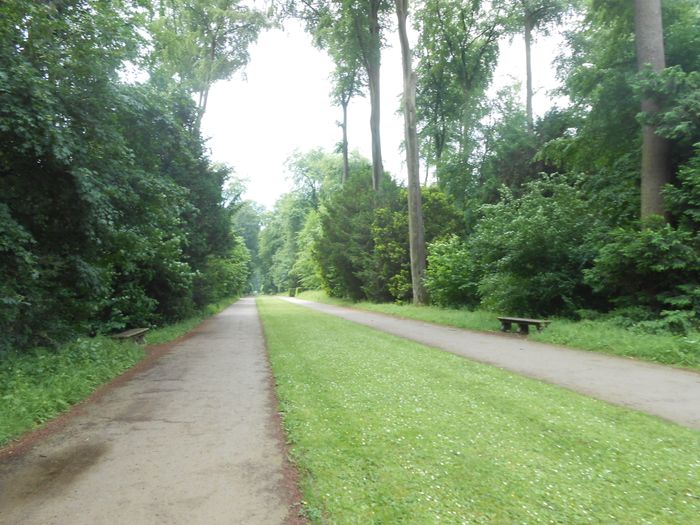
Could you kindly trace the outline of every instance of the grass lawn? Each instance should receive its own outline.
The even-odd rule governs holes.
[[[509,523],[697,523],[700,515],[700,433],[449,354],[273,298],[261,298],[258,303],[263,322],[292,457],[301,470],[305,512],[314,523],[368,524]]]
[[[582,321],[578,322],[565,319],[554,319],[551,325],[541,332],[532,331],[528,336],[531,340],[640,359],[671,365],[700,370],[700,332],[688,336],[658,335],[634,332],[604,321]],[[322,291],[308,291],[300,294],[298,298],[319,302],[351,307],[408,318],[466,329],[495,332],[500,330],[500,323],[496,320],[497,314],[480,310],[475,311],[443,308],[431,306],[420,306],[385,303],[381,304],[365,302],[356,303],[346,300],[330,298]]]

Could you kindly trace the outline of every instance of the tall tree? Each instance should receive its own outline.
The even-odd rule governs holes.
[[[197,96],[198,117],[195,124],[198,128],[206,109],[210,88],[218,80],[230,78],[234,73],[242,69],[249,61],[249,48],[257,39],[260,32],[268,23],[266,16],[260,11],[248,7],[240,0],[160,0],[159,15],[151,26],[154,44],[150,59],[152,72],[156,77],[170,81],[174,80]]]
[[[356,67],[356,63],[349,61],[345,61],[340,63],[336,62],[336,69],[334,73],[334,85],[332,93],[332,99],[342,107],[342,120],[339,124],[342,131],[341,151],[343,158],[343,167],[342,184],[348,181],[350,171],[348,133],[348,107],[353,97],[362,94],[361,88],[362,84],[360,69]]]
[[[371,110],[370,122],[372,149],[373,189],[378,192],[380,179],[384,171],[381,146],[380,121],[380,77],[381,55],[381,27],[379,19],[381,11],[385,4],[382,0],[369,0],[369,8],[365,14],[357,13],[355,17],[357,29],[357,35],[368,80]],[[360,23],[365,18],[365,26],[361,28]],[[350,2],[351,6],[355,2]]]
[[[529,131],[533,132],[533,114],[532,101],[533,97],[532,66],[532,44],[534,31],[546,31],[549,25],[560,21],[572,2],[568,0],[515,0],[512,13],[514,13],[516,27],[523,31],[525,47],[526,77],[526,107],[528,127]]]
[[[413,70],[410,45],[407,34],[408,0],[395,0],[402,57],[403,81],[403,99],[405,142],[408,176],[408,201],[409,237],[411,276],[414,304],[428,304],[427,292],[423,282],[426,268],[426,250],[421,198],[421,193],[419,173],[419,163],[416,116],[416,74]]]
[[[488,11],[480,0],[467,3],[456,0],[425,0],[417,16],[419,36],[417,48],[418,64],[417,108],[424,151],[428,150],[432,158],[426,158],[439,168],[444,154],[455,148],[462,154],[468,155],[469,129],[478,118],[474,118],[474,111],[490,80],[498,52],[498,39],[501,29],[499,11]]]
[[[288,7],[292,14],[305,22],[307,32],[312,35],[314,44],[328,53],[335,65],[331,95],[333,103],[339,105],[342,110],[342,120],[339,124],[342,131],[341,151],[343,155],[343,167],[342,182],[345,183],[349,177],[350,167],[348,139],[348,107],[353,97],[364,95],[363,90],[367,83],[367,76],[363,64],[354,20],[345,13],[343,3],[326,0],[305,0],[298,2],[292,1]]]
[[[641,204],[641,218],[655,214],[663,216],[666,212],[662,194],[663,187],[671,181],[672,172],[669,160],[669,142],[657,134],[651,125],[645,124],[642,131]],[[635,0],[635,35],[638,67],[641,71],[649,67],[656,72],[663,70],[666,66],[664,49],[662,17],[660,0]],[[651,116],[655,115],[659,110],[659,104],[652,98],[648,97],[641,101],[642,111]]]

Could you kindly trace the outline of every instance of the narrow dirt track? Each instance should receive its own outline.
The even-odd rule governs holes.
[[[700,373],[636,360],[534,342],[515,336],[475,332],[371,312],[311,302],[299,299],[283,298],[288,301],[430,346],[553,384],[605,401],[648,413],[694,429],[700,429]]]
[[[261,328],[253,299],[243,299],[199,328],[151,366],[123,384],[106,390],[97,401],[84,404],[75,417],[69,417],[63,428],[12,455],[0,459],[0,524],[226,524],[267,525],[297,522],[294,509],[297,496],[292,471],[286,460]]]

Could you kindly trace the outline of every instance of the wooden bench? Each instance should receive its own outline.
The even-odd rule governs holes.
[[[149,328],[133,328],[135,329],[130,329],[123,332],[111,335],[112,338],[122,341],[128,340],[132,340],[137,343],[142,344],[145,342],[144,337]]]
[[[501,331],[506,332],[510,331],[513,323],[519,326],[518,333],[526,335],[529,333],[529,326],[531,325],[536,326],[538,331],[539,331],[551,322],[547,320],[521,318],[509,317],[498,317],[498,319],[501,323]]]

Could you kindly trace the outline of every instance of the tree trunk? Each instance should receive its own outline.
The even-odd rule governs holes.
[[[662,194],[663,187],[670,182],[672,176],[669,161],[669,145],[667,140],[657,135],[654,128],[644,124],[642,132],[641,199],[641,215],[642,219],[653,214],[665,216],[666,212]],[[640,70],[650,65],[654,71],[659,71],[665,68],[665,63],[661,6],[660,0],[635,0],[635,31],[638,66]],[[642,111],[651,115],[657,113],[659,108],[655,100],[646,98],[642,103]]]
[[[342,133],[342,145],[343,165],[342,184],[344,185],[347,181],[349,177],[349,169],[348,146],[348,135],[347,131],[348,125],[348,112],[349,98],[342,101],[341,102],[343,112]]]
[[[533,98],[532,75],[531,54],[532,35],[533,23],[530,16],[526,14],[525,19],[524,36],[525,44],[526,66],[526,110],[528,131],[532,133],[534,129],[533,108],[532,100]]]
[[[395,0],[397,14],[402,55],[403,77],[404,89],[403,98],[408,179],[408,206],[410,259],[413,294],[413,303],[423,305],[428,303],[428,295],[423,282],[426,269],[426,251],[422,210],[417,133],[416,128],[416,73],[412,70],[411,57],[411,52],[407,34],[406,23],[408,11],[408,0]]]
[[[379,63],[375,67],[371,67],[368,73],[368,82],[370,94],[370,102],[371,108],[370,123],[372,150],[373,187],[376,192],[379,188],[379,183],[384,170],[383,167],[380,132],[380,98],[379,75]]]
[[[375,0],[371,2],[370,11],[370,46],[367,63],[368,84],[370,95],[371,112],[370,121],[372,148],[373,190],[378,191],[381,178],[384,171],[382,157],[380,131],[380,76],[381,54],[381,41],[379,15],[380,2]]]

